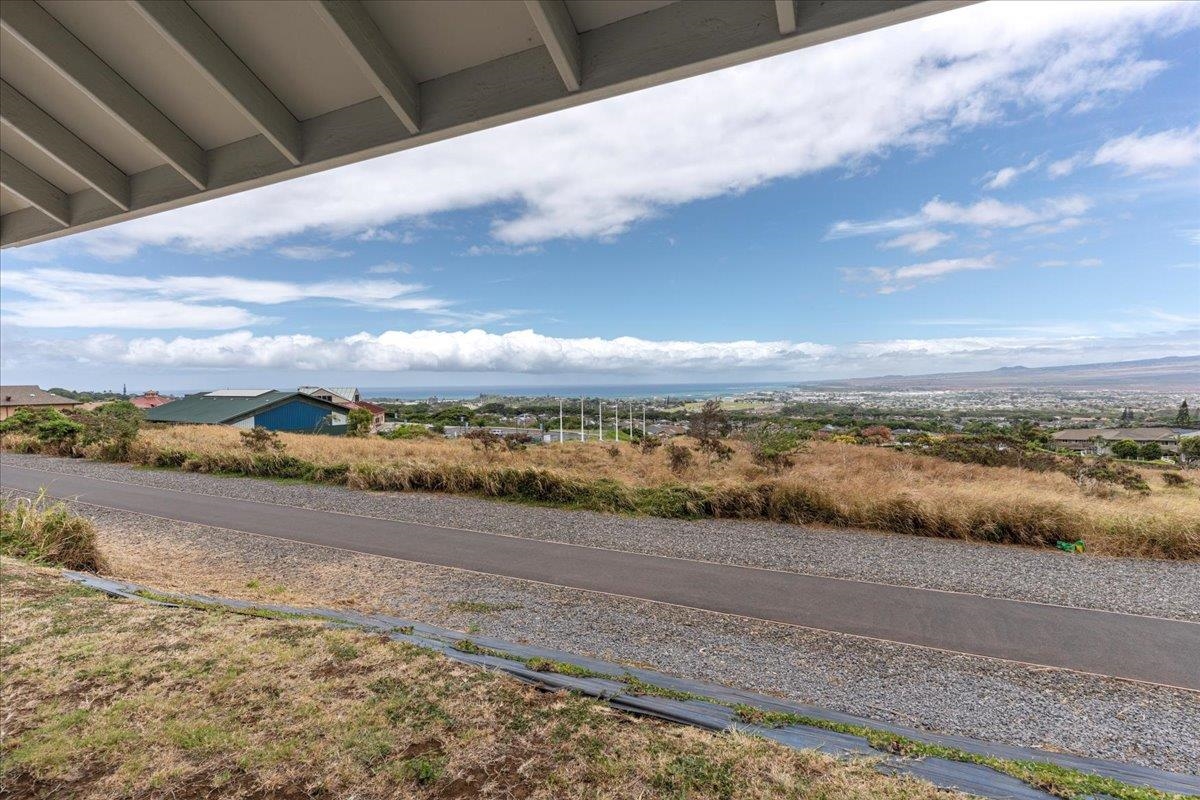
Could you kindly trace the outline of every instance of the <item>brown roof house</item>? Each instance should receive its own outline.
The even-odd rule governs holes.
[[[63,397],[49,393],[34,385],[15,385],[11,386],[0,386],[0,420],[6,419],[18,409],[23,407],[50,408],[58,410],[65,410],[80,405],[79,401]]]
[[[1101,455],[1109,454],[1113,443],[1123,440],[1130,440],[1140,445],[1152,442],[1158,443],[1165,453],[1173,454],[1179,452],[1179,439],[1191,432],[1184,429],[1164,427],[1144,427],[1140,428],[1089,428],[1061,430],[1054,433],[1052,439],[1056,446],[1080,452]]]
[[[153,390],[148,390],[142,395],[131,398],[130,402],[136,407],[144,410],[154,408],[167,403],[172,402],[175,398],[162,395]]]

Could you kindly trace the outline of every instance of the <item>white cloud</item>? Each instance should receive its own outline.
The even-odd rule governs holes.
[[[318,261],[349,257],[353,254],[351,251],[341,250],[332,247],[320,245],[290,245],[277,248],[276,253],[283,257],[296,260]]]
[[[1039,156],[1023,165],[1005,167],[984,176],[984,188],[990,190],[1004,189],[1015,182],[1018,177],[1037,168],[1042,160]]]
[[[235,276],[166,276],[154,278],[37,267],[29,270],[5,270],[3,278],[3,289],[26,297],[5,302],[2,318],[6,323],[24,327],[91,327],[193,329],[232,329],[267,320],[238,307],[211,303],[226,302],[270,306],[309,300],[329,300],[367,308],[451,315],[450,301],[419,294],[427,287],[393,280],[328,281],[305,283],[240,278]]]
[[[1046,260],[1039,263],[1038,266],[1044,268],[1056,268],[1076,266],[1089,268],[1101,266],[1103,263],[1101,259],[1095,258],[1085,258],[1072,261],[1058,259]]]
[[[902,148],[928,150],[964,130],[1019,114],[1081,108],[1139,88],[1167,65],[1138,56],[1144,38],[1197,23],[1200,11],[1195,5],[1148,3],[1078,5],[1070,2],[1031,5],[979,4],[774,58],[417,148],[412,150],[79,235],[79,244],[108,257],[127,256],[141,247],[158,245],[201,251],[254,247],[308,231],[337,236],[362,235],[401,220],[417,220],[440,212],[497,205],[492,234],[501,245],[521,247],[556,238],[609,238],[678,204],[751,189],[774,179],[854,166]],[[615,136],[613,131],[634,131],[637,135]]]
[[[944,259],[892,268],[873,267],[865,268],[844,268],[840,270],[847,281],[875,284],[877,293],[889,294],[914,288],[919,283],[936,279],[955,272],[985,270],[994,268],[995,264],[992,255],[982,258],[968,258]]]
[[[1108,140],[1094,152],[1082,151],[1063,159],[1052,162],[1047,169],[1047,174],[1052,178],[1065,177],[1081,167],[1088,165],[1109,165],[1118,167],[1125,175],[1140,174],[1156,175],[1191,166],[1200,162],[1200,125],[1192,128],[1177,128],[1144,135],[1139,132]]]
[[[1110,140],[1098,149],[1092,159],[1093,165],[1112,165],[1120,168],[1124,174],[1147,173],[1159,173],[1191,166],[1200,162],[1200,125],[1193,128],[1178,128],[1147,135],[1133,134]]]
[[[385,228],[370,227],[355,235],[355,240],[363,242],[396,242],[407,245],[414,244],[419,238],[413,231],[405,231],[401,233]]]
[[[936,197],[924,204],[918,213],[889,219],[862,221],[843,220],[833,223],[825,238],[834,239],[894,232],[919,228],[929,225],[958,225],[982,228],[1028,228],[1035,232],[1049,232],[1049,225],[1061,224],[1066,218],[1078,221],[1078,215],[1088,210],[1093,202],[1082,194],[1044,199],[1033,204],[1006,203],[989,198],[970,204],[948,202]],[[899,237],[891,242],[900,242],[905,237]],[[914,241],[920,241],[914,233]]]
[[[1198,340],[1197,317],[1143,309],[1132,317],[1140,324],[1114,325],[1106,330],[1047,331],[1038,334],[873,340],[836,345],[782,341],[658,341],[635,338],[556,338],[525,330],[496,335],[479,330],[363,333],[330,339],[298,334],[263,337],[241,330],[207,337],[141,338],[96,335],[74,340],[25,341],[4,350],[5,366],[54,362],[155,369],[331,371],[365,373],[439,372],[444,373],[605,374],[646,375],[756,372],[774,375],[871,374],[988,368],[1016,364],[1031,366],[1195,354]]]
[[[385,263],[371,266],[366,271],[371,274],[377,274],[412,273],[413,267],[406,263],[386,262]]]
[[[1086,156],[1081,154],[1077,154],[1070,157],[1052,162],[1047,168],[1047,174],[1052,178],[1059,178],[1067,176],[1084,164],[1087,160]]]
[[[946,233],[941,231],[929,229],[907,233],[886,241],[878,245],[883,249],[905,248],[914,253],[923,253],[933,249],[953,238],[953,234]]]
[[[565,339],[546,336],[527,330],[494,335],[477,329],[462,331],[387,331],[377,335],[365,333],[330,340],[306,335],[257,336],[245,330],[204,338],[148,338],[125,341],[113,336],[94,336],[72,343],[80,360],[101,360],[110,363],[157,367],[348,369],[374,372],[419,371],[548,373],[557,371],[651,373],[668,364],[672,369],[707,372],[750,367],[789,366],[807,362],[829,351],[827,347],[806,343],[741,341],[723,342],[653,341],[630,337]]]

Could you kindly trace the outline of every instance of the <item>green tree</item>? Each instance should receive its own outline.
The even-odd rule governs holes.
[[[721,439],[729,435],[732,428],[728,415],[722,408],[719,400],[713,399],[705,402],[699,412],[691,416],[689,420],[689,435],[702,442]]]
[[[1153,461],[1161,459],[1163,455],[1162,447],[1157,442],[1148,442],[1139,447],[1139,457],[1144,460]]]
[[[1140,451],[1136,442],[1128,439],[1124,439],[1114,443],[1111,447],[1111,452],[1115,457],[1125,459],[1134,459],[1138,458]]]
[[[1177,426],[1186,428],[1191,427],[1192,422],[1187,401],[1184,399],[1180,405],[1174,423]]]
[[[351,410],[348,415],[348,423],[346,435],[352,437],[365,437],[370,434],[373,416],[369,410],[360,408],[356,408]]]
[[[1188,464],[1200,464],[1200,436],[1193,435],[1180,438],[1180,449],[1181,459]]]

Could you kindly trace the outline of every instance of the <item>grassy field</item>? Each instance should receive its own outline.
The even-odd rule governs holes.
[[[665,446],[646,453],[630,444],[569,444],[483,451],[466,441],[435,438],[389,441],[378,438],[352,439],[283,434],[283,452],[253,453],[242,446],[237,430],[218,426],[176,426],[144,429],[129,451],[132,463],[200,471],[303,479],[367,489],[441,491],[604,511],[678,517],[760,519],[1051,547],[1059,540],[1085,540],[1088,553],[1189,559],[1200,557],[1200,493],[1194,485],[1168,488],[1154,471],[1146,470],[1149,494],[1113,489],[1083,490],[1065,474],[957,463],[888,449],[817,441],[778,474],[754,463],[745,443],[731,439],[731,458],[718,462],[695,450],[694,440],[673,440],[692,449],[691,465],[679,471],[671,468]],[[30,440],[8,436],[6,447],[38,449]]]
[[[566,694],[545,694],[510,679],[366,633],[329,629],[312,620],[267,618],[118,601],[66,583],[52,571],[5,558],[2,563],[4,729],[0,796],[39,798],[310,798],[314,797],[429,798],[666,798],[925,799],[962,797],[914,780],[880,776],[865,762],[842,762],[811,752],[798,752],[742,735],[720,735],[621,714],[600,703]]]

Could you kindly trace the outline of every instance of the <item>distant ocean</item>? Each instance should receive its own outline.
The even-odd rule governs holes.
[[[574,386],[551,385],[537,386],[452,386],[359,387],[363,398],[389,398],[409,400],[422,400],[433,398],[444,400],[469,400],[484,396],[575,398],[583,397],[613,399],[673,398],[698,399],[772,389],[788,388],[792,383],[684,383],[680,384],[625,384]]]

